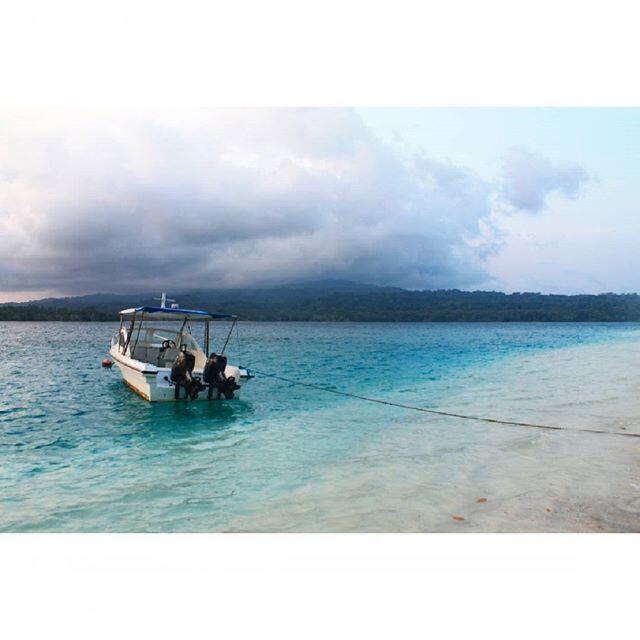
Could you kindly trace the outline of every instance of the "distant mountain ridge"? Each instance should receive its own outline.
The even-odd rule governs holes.
[[[447,290],[427,291],[411,291],[395,287],[385,287],[340,280],[320,280],[260,288],[204,290],[185,292],[167,292],[184,308],[206,309],[237,314],[241,319],[263,321],[331,321],[486,322],[545,321],[566,322],[595,321],[599,322],[640,321],[640,296],[636,294],[565,295],[530,293],[505,294],[500,292]],[[115,320],[120,309],[135,306],[158,306],[157,293],[144,295],[100,293],[66,298],[49,298],[21,303],[6,303],[0,306],[0,320]]]
[[[363,293],[382,290],[402,291],[404,289],[363,284],[344,280],[317,280],[304,282],[263,287],[252,287],[228,289],[195,290],[181,293],[168,291],[166,296],[176,299],[181,308],[203,308],[216,311],[217,299],[238,301],[287,299],[292,296],[306,299],[325,294],[342,293]],[[144,294],[127,294],[97,293],[71,297],[47,298],[18,303],[5,303],[4,305],[38,306],[50,308],[64,308],[75,309],[92,307],[101,310],[118,310],[129,307],[146,306],[159,306],[160,292]]]

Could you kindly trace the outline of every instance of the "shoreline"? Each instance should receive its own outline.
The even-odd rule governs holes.
[[[640,532],[640,447],[634,439],[575,431],[547,432],[487,425],[459,424],[455,419],[429,418],[390,412],[382,435],[366,449],[324,471],[322,479],[284,495],[249,515],[230,521],[228,531],[361,532],[502,532],[507,533],[578,532]],[[569,427],[594,426],[640,433],[640,407],[632,400],[634,362],[640,362],[640,343],[621,341],[567,347],[505,358],[482,369],[483,378],[464,386],[437,407],[527,420],[561,421]],[[615,362],[607,371],[612,384],[602,387],[598,374],[604,356]],[[561,385],[562,373],[570,363],[583,367],[584,373]],[[533,378],[544,379],[543,384],[532,388]]]

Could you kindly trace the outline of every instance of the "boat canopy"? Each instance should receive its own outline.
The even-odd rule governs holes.
[[[125,309],[119,312],[120,317],[127,317],[144,314],[145,319],[170,320],[186,319],[193,320],[228,319],[235,319],[235,315],[210,312],[201,310],[196,310],[176,308],[144,306],[142,307]]]

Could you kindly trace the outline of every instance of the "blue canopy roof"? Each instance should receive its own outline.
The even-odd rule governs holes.
[[[121,316],[141,315],[143,314],[147,317],[157,319],[177,320],[180,318],[197,319],[201,320],[210,319],[226,319],[235,318],[236,316],[229,314],[216,313],[201,310],[161,307],[144,306],[142,307],[125,309],[119,312]]]

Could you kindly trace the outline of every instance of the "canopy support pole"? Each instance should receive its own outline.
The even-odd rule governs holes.
[[[140,319],[138,326],[138,332],[137,330],[136,340],[133,347],[134,352],[136,348],[139,340],[139,337],[143,321],[144,321],[144,312],[143,312]]]
[[[233,330],[237,323],[237,318],[234,318],[230,329],[222,349],[220,355],[223,355],[229,341],[231,337]]]
[[[136,316],[136,314],[134,313],[131,320],[129,329],[126,342],[125,343],[122,352],[124,356],[126,352],[126,351],[130,344],[135,324]]]

